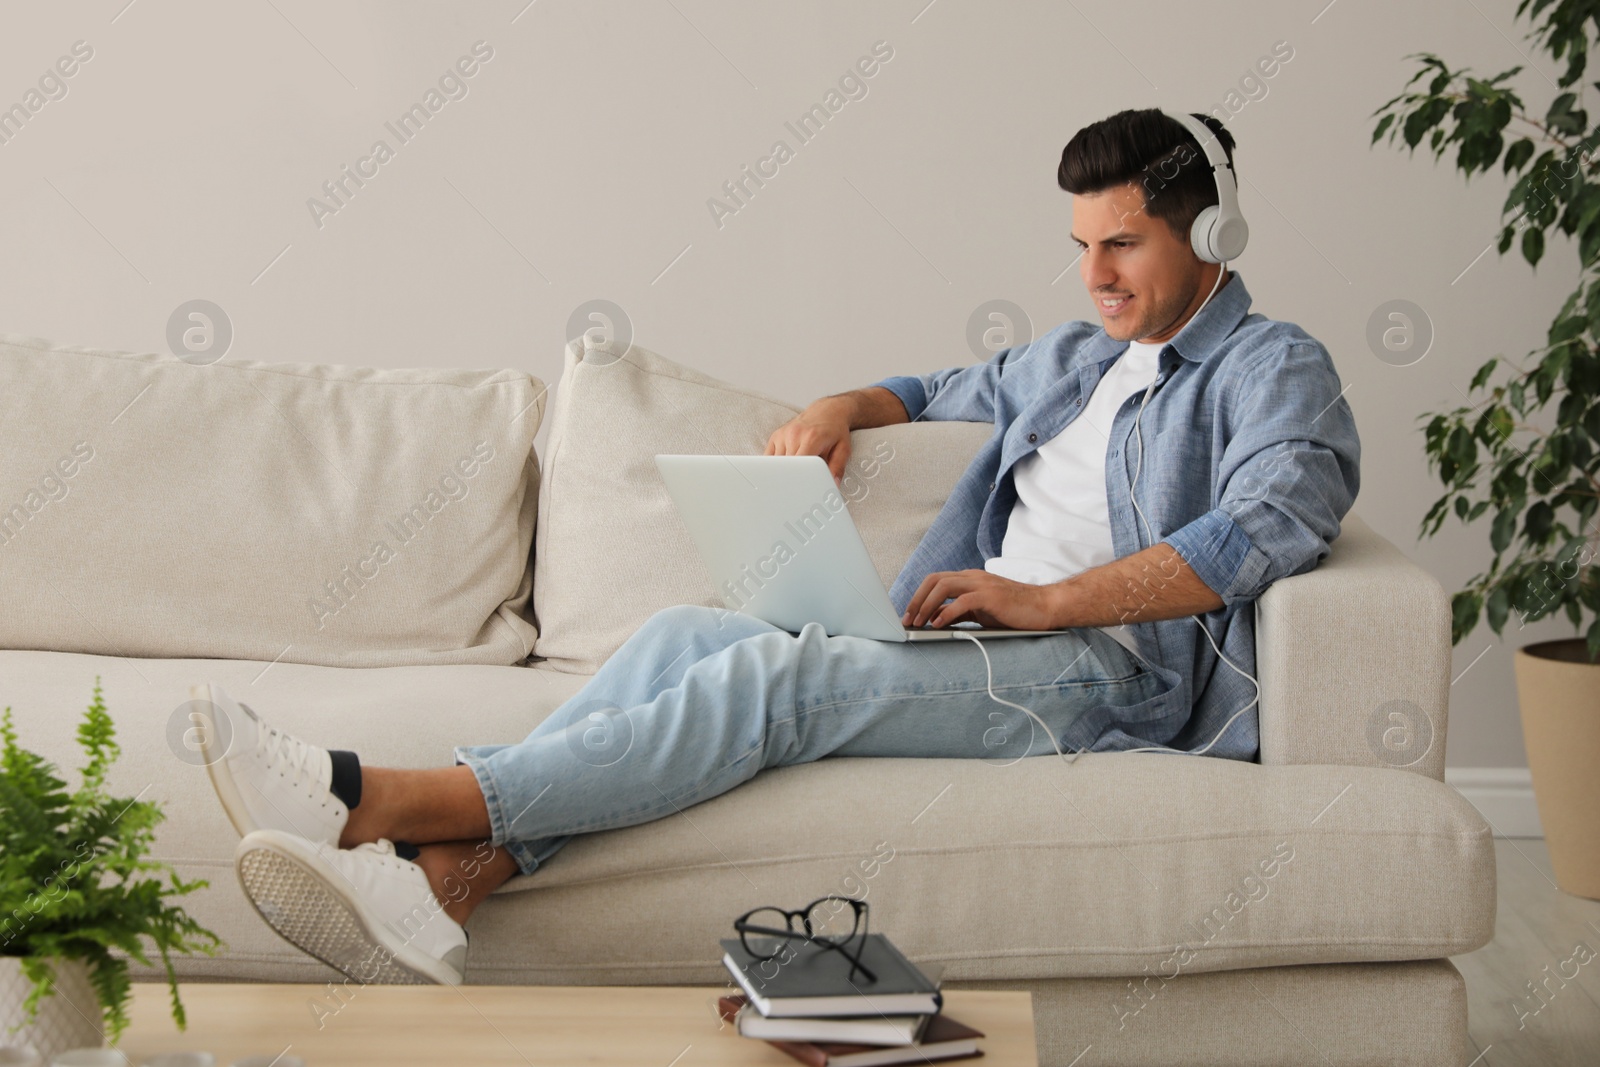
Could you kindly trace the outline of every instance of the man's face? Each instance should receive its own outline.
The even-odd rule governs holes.
[[[1180,240],[1165,222],[1145,213],[1143,190],[1132,182],[1097,193],[1073,196],[1072,238],[1084,250],[1079,269],[1108,335],[1119,341],[1139,340],[1157,344],[1172,338],[1196,311],[1215,282],[1220,266],[1202,262],[1194,253],[1187,239]]]

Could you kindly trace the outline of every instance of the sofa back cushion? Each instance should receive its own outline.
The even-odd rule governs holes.
[[[528,615],[538,473],[532,442],[544,412],[544,385],[515,370],[384,369],[226,360],[200,366],[170,356],[103,351],[0,336],[0,415],[5,457],[0,498],[0,647],[143,657],[208,657],[363,667],[447,663],[514,664],[526,659],[537,631]]]
[[[657,453],[762,455],[769,435],[801,410],[790,403],[712,378],[636,345],[595,340],[591,335],[569,343],[555,401],[543,473],[535,560],[534,607],[540,631],[534,653],[556,669],[590,675],[655,611],[678,604],[723,605],[653,462]],[[919,422],[852,432],[852,454],[840,492],[886,587],[894,580],[982,443],[994,431],[990,423]]]

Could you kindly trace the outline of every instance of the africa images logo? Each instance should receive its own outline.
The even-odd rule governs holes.
[[[850,102],[864,99],[870,90],[867,81],[894,57],[894,49],[886,40],[875,41],[870,54],[863,56],[837,80],[837,88],[829,88],[819,103],[814,104],[793,121],[783,125],[795,138],[798,146],[804,146],[821,133],[826,124]],[[796,157],[796,149],[781,137],[773,143],[768,154],[757,159],[754,166],[742,165],[740,175],[723,183],[722,189],[727,201],[712,196],[705,203],[718,230],[722,229],[726,220],[747,206],[757,190],[780,173],[780,168]]]
[[[451,101],[464,99],[470,92],[469,82],[494,56],[494,48],[480,39],[471,46],[471,56],[463,55],[437,79],[437,88],[430,86],[419,100],[383,127],[395,138],[395,147],[382,137],[374,141],[367,155],[357,158],[353,168],[347,164],[342,166],[339,174],[321,185],[325,200],[314,196],[305,201],[313,223],[319,231],[325,224],[324,219],[341,211],[364,185],[380,173],[380,168],[394,159],[399,149],[415,138],[429,121]]]

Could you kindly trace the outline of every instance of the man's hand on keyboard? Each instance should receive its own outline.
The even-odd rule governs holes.
[[[926,576],[910,601],[902,621],[905,626],[921,628],[926,623],[938,628],[961,621],[975,621],[985,627],[1036,630],[1057,629],[1060,610],[1058,591],[1054,586],[1022,583],[979,569],[935,572]]]

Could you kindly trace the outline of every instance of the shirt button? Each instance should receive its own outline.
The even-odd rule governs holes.
[[[1037,433],[1030,433],[1028,436],[1028,442],[1032,443],[1037,441]]]
[[[1074,401],[1074,407],[1080,407],[1082,403],[1081,397],[1080,399]]]
[[[991,492],[994,491],[995,487],[995,483],[990,483],[989,485],[989,489]]]

